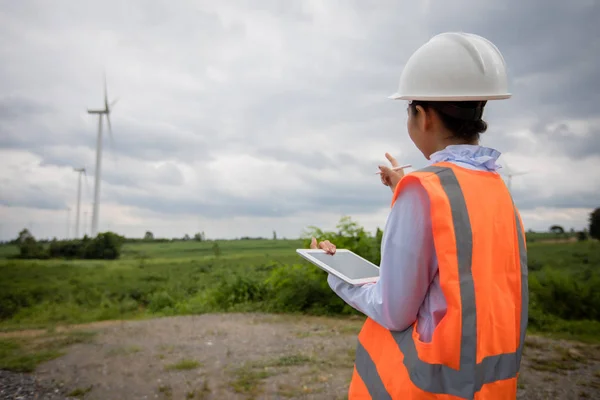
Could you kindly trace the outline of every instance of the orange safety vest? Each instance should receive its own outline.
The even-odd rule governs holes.
[[[507,400],[516,398],[518,376],[528,317],[528,277],[525,237],[521,218],[504,183],[498,174],[462,168],[444,161],[404,176],[396,187],[392,201],[393,205],[403,187],[410,181],[419,181],[429,195],[434,244],[439,266],[440,285],[447,301],[447,312],[434,331],[430,342],[422,342],[417,332],[417,322],[404,331],[390,331],[368,317],[359,335],[355,363],[348,399],[391,399],[395,400],[428,399],[464,399]]]

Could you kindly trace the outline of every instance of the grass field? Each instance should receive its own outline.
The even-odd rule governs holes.
[[[17,260],[8,258],[18,252],[16,247],[0,245],[0,330],[53,327],[59,324],[71,324],[113,319],[195,314],[220,311],[261,311],[282,313],[329,314],[356,314],[353,310],[342,302],[327,286],[325,273],[305,262],[295,254],[294,249],[305,246],[301,240],[236,240],[236,241],[128,243],[124,246],[121,258],[116,261],[86,260]],[[600,338],[600,294],[596,293],[600,283],[600,245],[597,241],[550,243],[537,240],[529,243],[530,289],[532,293],[530,308],[530,329],[556,335],[590,341]],[[218,242],[219,256],[215,255],[214,244]]]

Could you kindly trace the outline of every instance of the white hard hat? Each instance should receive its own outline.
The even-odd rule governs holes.
[[[496,46],[488,40],[480,36],[473,34],[454,32],[449,32],[436,35],[414,53],[407,62],[401,74],[398,92],[389,97],[393,99],[432,101],[483,101],[509,98],[506,69],[504,58]]]

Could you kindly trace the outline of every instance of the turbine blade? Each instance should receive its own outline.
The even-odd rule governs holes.
[[[88,177],[85,171],[85,167],[83,170],[85,183],[86,189],[86,191],[87,195],[91,197],[91,190],[89,184]]]
[[[109,106],[108,103],[107,85],[106,77],[106,73],[104,71],[104,96],[105,110],[107,111]]]
[[[110,114],[106,114],[107,123],[108,127],[108,130],[111,143],[113,141],[112,128],[110,120]]]
[[[116,164],[115,144],[114,141],[114,136],[113,136],[109,113],[106,114],[106,115],[108,127],[109,137],[110,146],[113,160]]]
[[[118,101],[119,99],[119,97],[115,98],[110,104],[110,109],[112,109]]]

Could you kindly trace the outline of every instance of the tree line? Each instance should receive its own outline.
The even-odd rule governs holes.
[[[13,241],[19,248],[19,254],[15,257],[23,259],[51,259],[55,258],[76,259],[98,259],[111,260],[118,259],[121,253],[121,249],[125,239],[124,237],[112,232],[99,233],[96,237],[91,238],[86,235],[83,239],[63,240],[54,239],[45,243],[39,242],[35,238],[27,229],[23,229],[19,234],[18,238]]]
[[[186,234],[183,239],[155,239],[151,231],[147,231],[143,239],[129,239],[112,232],[99,233],[96,237],[91,238],[86,235],[83,239],[61,240],[37,241],[27,229],[22,229],[17,238],[9,243],[18,245],[20,251],[17,257],[25,259],[49,259],[53,258],[82,259],[118,259],[120,255],[123,244],[127,242],[163,242],[192,239]],[[340,248],[347,248],[379,265],[380,261],[380,244],[384,232],[378,227],[374,236],[369,233],[350,218],[351,217],[342,217],[337,227],[337,232],[326,232],[312,225],[305,234],[305,238],[313,236],[317,237],[321,240],[330,240]],[[579,232],[572,232],[580,241],[585,240],[589,237],[600,240],[600,206],[589,214],[589,228]],[[548,230],[556,235],[566,235],[564,228],[558,225],[552,225]],[[203,231],[194,235],[194,240],[202,242],[207,240]],[[259,240],[264,238],[243,237],[238,240]],[[213,250],[217,256],[221,254],[218,245]],[[277,240],[277,232],[273,231],[273,240]],[[310,239],[305,239],[307,248]]]

